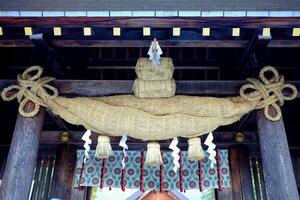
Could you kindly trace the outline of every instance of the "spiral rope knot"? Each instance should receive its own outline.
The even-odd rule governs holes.
[[[35,116],[38,112],[41,106],[47,107],[46,100],[55,99],[58,95],[58,90],[54,87],[48,84],[48,83],[56,79],[52,77],[41,77],[43,70],[40,66],[32,66],[24,71],[23,74],[18,74],[17,79],[19,84],[9,86],[2,91],[2,99],[5,101],[10,101],[16,98],[20,104],[19,107],[19,112],[22,116],[27,117],[31,117]],[[26,104],[31,101],[34,105],[34,109],[32,111],[26,112],[25,109]],[[30,74],[35,71],[38,71],[32,75]],[[10,96],[9,93],[14,93]]]
[[[240,96],[245,100],[251,102],[258,102],[256,109],[264,108],[264,115],[268,120],[275,121],[279,120],[282,115],[281,108],[279,107],[283,105],[285,100],[291,100],[297,97],[297,89],[293,84],[284,83],[284,77],[278,74],[278,71],[274,67],[270,66],[266,66],[260,71],[259,76],[261,81],[257,79],[253,78],[247,78],[248,83],[244,85],[240,88]],[[270,112],[269,107],[273,108],[275,111],[275,116],[272,116]],[[265,75],[266,72],[270,72],[272,74],[271,78],[267,78]],[[290,94],[285,95],[284,90],[291,90]],[[245,91],[247,90],[250,91],[250,92]]]

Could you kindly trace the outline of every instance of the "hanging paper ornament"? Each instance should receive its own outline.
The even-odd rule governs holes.
[[[112,146],[111,148],[110,139],[108,136],[101,135],[99,136],[98,137],[98,143],[96,149],[95,156],[98,158],[107,158],[113,155]]]
[[[127,138],[127,136],[125,135],[123,136],[122,137],[119,143],[119,146],[123,147],[123,152],[122,165],[122,169],[126,168],[125,167],[125,159],[127,155],[126,149],[127,151],[128,149],[128,145],[126,144]]]
[[[162,160],[160,149],[160,147],[159,143],[155,142],[149,142],[147,145],[147,149],[146,162],[145,162],[146,164],[154,166],[158,166],[163,163]]]
[[[147,54],[149,55],[149,60],[151,60],[155,67],[156,66],[160,64],[160,61],[161,57],[160,57],[163,53],[161,48],[156,39],[154,39],[151,43],[150,47]]]
[[[86,142],[84,144],[84,146],[83,144],[85,150],[84,153],[85,154],[84,159],[84,163],[86,163],[86,162],[89,158],[90,145],[92,142],[91,138],[90,140],[91,130],[88,129],[83,135],[81,139]]]
[[[196,138],[189,138],[188,141],[188,159],[192,161],[201,160],[205,158],[205,157],[201,144],[201,139],[198,137],[194,137]]]
[[[211,163],[210,167],[213,168],[214,168],[214,166],[216,163],[216,158],[215,160],[216,152],[215,150],[216,146],[212,141],[213,141],[213,136],[212,132],[210,132],[207,137],[204,144],[208,146],[207,153],[208,151],[209,156],[208,158],[210,159]]]
[[[173,150],[171,156],[172,154],[173,160],[173,165],[174,163],[173,170],[174,172],[178,172],[177,171],[180,166],[179,161],[180,156],[179,155],[180,150],[177,146],[178,142],[178,138],[176,137],[174,137],[170,145],[169,146],[170,149]]]

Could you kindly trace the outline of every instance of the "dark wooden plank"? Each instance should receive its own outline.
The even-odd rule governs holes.
[[[58,88],[60,96],[101,96],[121,94],[132,94],[132,90],[133,80],[56,80],[53,85]],[[177,89],[177,95],[212,95],[216,96],[221,95],[226,95],[230,96],[239,94],[239,90],[242,85],[246,83],[245,81],[219,81],[210,80],[206,81],[176,81]],[[0,92],[4,88],[16,82],[13,80],[0,80]],[[287,83],[291,83],[297,87],[298,91],[300,91],[300,81],[287,81]],[[298,93],[297,98],[300,98],[300,93]]]
[[[220,200],[231,200],[233,199],[232,188],[224,188],[226,189],[218,190],[217,193],[217,199]]]
[[[232,17],[228,18],[220,17],[46,17],[0,17],[0,26],[36,26],[51,27],[56,26],[71,27],[75,27],[80,25],[96,27],[132,27],[140,28],[145,26],[152,27],[180,27],[191,28],[207,26],[212,28],[217,27],[230,27],[253,28],[263,27],[278,28],[290,27],[299,26],[300,22],[299,17]]]
[[[81,200],[86,199],[87,193],[87,189],[85,186],[84,188],[79,190],[78,188],[74,188],[74,187],[70,190],[72,190],[71,192],[70,199],[73,200]]]
[[[40,133],[43,125],[44,117],[45,112],[43,108],[39,111],[38,115],[32,118],[28,118],[22,117],[19,113],[18,115],[13,136],[5,169],[0,190],[0,199],[8,199],[21,200],[28,199],[35,166],[38,152],[39,142]],[[27,112],[33,108],[33,104],[28,103],[25,108]]]
[[[73,187],[73,179],[74,171],[76,156],[76,147],[72,145],[66,145],[62,144],[57,147],[57,153],[55,165],[55,169],[53,179],[53,183],[52,191],[50,197],[53,198],[68,200],[70,199],[72,187]]]
[[[148,47],[150,42],[151,41],[145,40],[61,40],[57,39],[52,42],[55,47],[112,47]],[[236,48],[246,48],[248,41],[246,40],[167,40],[160,40],[161,46],[166,47],[208,47],[213,48],[213,47],[217,48],[224,47],[229,48],[227,47]],[[2,39],[0,42],[0,47],[34,47],[33,43],[29,40],[21,39]],[[300,44],[300,40],[273,40],[269,42],[267,47],[274,48],[281,48],[285,47],[294,48],[299,48]]]
[[[128,81],[108,80],[78,80],[74,81],[70,80],[59,80],[54,82],[58,89],[59,88],[60,93],[62,96],[66,95],[89,96],[100,96],[118,94],[132,94],[132,89],[133,81],[129,80]],[[176,92],[177,94],[190,95],[238,95],[241,86],[247,82],[244,81],[176,81],[177,88]],[[300,91],[300,81],[286,81],[289,83],[294,84]],[[298,92],[298,99],[300,95]]]
[[[65,142],[60,141],[60,136],[63,131],[43,131],[41,135],[40,143],[43,144],[72,144],[80,146],[84,144],[81,138],[84,132],[82,131],[69,131],[70,138],[69,141]],[[220,147],[227,147],[234,144],[240,144],[235,139],[236,132],[226,132],[214,131],[214,142]],[[245,139],[242,144],[246,144],[254,146],[258,145],[257,134],[256,132],[243,132]],[[131,149],[141,149],[142,147],[146,148],[147,142],[131,138],[127,142]],[[111,144],[114,149],[120,149],[119,144],[121,137],[111,137]],[[184,138],[179,138],[180,142],[178,146],[183,149],[187,149],[187,140]],[[170,145],[171,140],[164,140],[159,143],[163,149],[168,149],[169,143]],[[93,133],[90,138],[91,138],[93,142],[92,145],[94,148],[97,143],[98,134]],[[206,135],[201,137],[204,142]]]
[[[29,40],[20,39],[16,40],[18,39],[9,39],[5,40],[0,40],[0,47],[34,47],[33,43],[28,39]]]
[[[237,148],[229,148],[229,163],[231,175],[231,181],[232,195],[232,199],[237,200],[238,200],[242,199],[241,182],[239,170],[239,155]]]
[[[250,200],[254,199],[253,192],[251,176],[250,170],[249,159],[249,151],[247,146],[243,145],[234,145],[236,146],[231,146],[229,149],[229,159],[231,175],[232,192],[233,198],[231,199],[238,200]]]
[[[150,40],[57,40],[53,41],[53,43],[56,47],[149,47]],[[245,47],[248,41],[246,40],[159,40],[161,46],[166,47],[228,47],[241,48]],[[281,43],[282,46],[286,43]]]
[[[299,200],[299,195],[297,189],[288,145],[286,135],[284,124],[282,118],[278,121],[274,122],[267,120],[264,115],[263,111],[257,111],[257,123],[259,140],[263,167],[263,171],[265,183],[266,188],[267,198],[271,200],[282,200],[280,199]],[[270,110],[271,113],[274,114],[274,110]]]

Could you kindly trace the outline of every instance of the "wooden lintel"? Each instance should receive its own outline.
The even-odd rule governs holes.
[[[300,22],[299,17],[228,17],[229,18],[223,17],[45,17],[0,17],[0,26],[36,26],[51,27],[56,26],[71,27],[75,27],[84,24],[85,26],[98,27],[133,27],[140,28],[145,26],[152,27],[180,27],[191,28],[207,26],[212,27],[232,27],[255,28],[259,27],[280,28],[295,26],[299,26]]]
[[[56,47],[149,47],[149,40],[61,40],[57,39],[52,41],[53,45]],[[213,47],[218,48],[223,47],[229,48],[227,47],[236,48],[246,48],[248,40],[160,40],[161,47]],[[0,47],[34,47],[33,43],[29,40],[23,39],[0,39]],[[300,40],[271,40],[266,48],[281,48],[285,47],[294,48],[299,48],[300,44]]]
[[[102,96],[122,94],[132,94],[132,90],[133,80],[56,80],[53,85],[58,88],[60,96]],[[176,81],[178,95],[197,95],[230,96],[239,95],[239,90],[242,85],[246,83],[245,81],[216,81],[212,80],[210,81]],[[15,80],[0,80],[0,92],[4,88],[10,85],[15,83]],[[287,81],[287,83],[291,83],[297,87],[298,91],[300,91],[300,81]],[[300,98],[300,94],[298,92],[297,98]]]
[[[214,142],[220,147],[227,147],[231,145],[237,144],[258,145],[257,134],[256,132],[249,131],[243,132],[245,139],[243,142],[237,142],[235,138],[237,132],[231,131],[233,132],[221,131],[214,131]],[[43,144],[72,144],[81,146],[85,143],[81,140],[82,134],[83,136],[84,131],[68,131],[70,137],[69,141],[65,142],[60,141],[60,136],[63,131],[42,131],[40,143]],[[134,149],[144,147],[146,148],[147,142],[146,142],[132,138],[130,138],[127,142],[131,149]],[[111,145],[115,148],[119,148],[119,142],[122,137],[111,137]],[[177,145],[182,148],[187,148],[188,144],[187,143],[187,139],[183,138],[180,138],[180,143]],[[160,141],[161,148],[167,148],[171,142],[171,138],[170,140],[164,140]],[[97,144],[97,140],[98,134],[93,133],[90,138],[93,141],[92,146],[94,146]],[[201,136],[203,142],[207,135]]]

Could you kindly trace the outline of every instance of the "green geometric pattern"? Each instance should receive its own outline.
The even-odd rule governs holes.
[[[127,156],[125,160],[126,165],[125,168],[125,179],[124,183],[126,188],[140,188],[141,164],[141,151],[127,151]],[[122,164],[121,164],[123,153],[122,151],[114,151],[114,155],[106,160],[106,166],[104,182],[104,187],[121,188]],[[89,151],[90,159],[85,164],[80,183],[80,186],[89,186],[94,187],[100,186],[102,163],[102,159],[96,159],[94,156],[94,151]],[[194,161],[188,161],[187,156],[187,151],[182,151],[182,160],[183,166],[182,171],[184,190],[199,189],[199,175],[198,162]],[[173,170],[173,158],[170,151],[162,152],[164,165],[163,166],[163,183],[162,185],[163,189],[168,190],[179,189],[180,184],[179,179],[179,168],[176,173]],[[219,187],[217,166],[211,169],[210,166],[210,161],[206,157],[202,162],[202,185],[203,189],[217,188]],[[160,168],[146,165],[144,163],[144,186],[145,190],[160,190]],[[220,156],[220,170],[223,186],[224,189],[230,187],[230,179],[228,161],[228,150],[219,150]],[[75,174],[74,188],[78,186],[84,154],[84,150],[77,150],[76,176]]]

